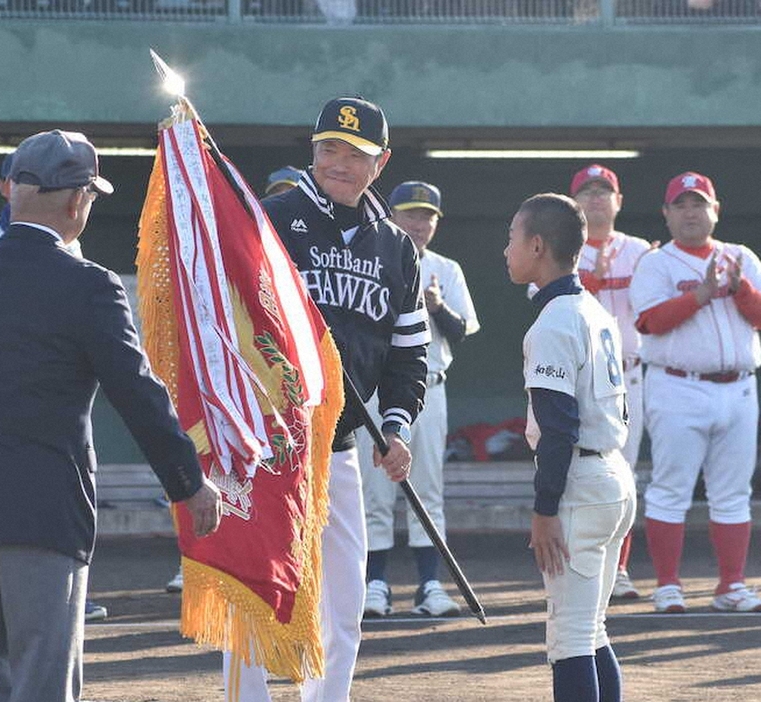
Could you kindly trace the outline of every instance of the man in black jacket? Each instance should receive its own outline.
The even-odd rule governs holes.
[[[96,465],[91,423],[91,406],[99,384],[124,420],[173,501],[187,501],[197,535],[203,536],[218,528],[221,508],[219,491],[203,476],[191,441],[180,428],[165,387],[152,374],[137,337],[124,289],[116,274],[70,253],[65,247],[80,236],[97,195],[114,192],[110,183],[98,175],[96,150],[82,134],[55,130],[30,136],[16,150],[10,172],[12,223],[0,241],[0,520],[0,702],[75,702],[81,691],[84,612],[88,567],[94,546],[96,501],[94,476]]]
[[[360,98],[345,97],[330,101],[322,110],[313,134],[313,163],[293,190],[265,200],[263,205],[336,340],[344,366],[365,402],[377,388],[384,432],[391,450],[382,458],[376,448],[375,464],[383,467],[391,480],[400,481],[408,476],[410,467],[409,428],[422,407],[426,380],[426,350],[430,337],[427,314],[421,290],[418,256],[411,239],[388,220],[390,209],[372,186],[389,160],[388,127],[381,108]],[[348,702],[359,641],[365,591],[366,536],[360,474],[353,431],[362,423],[349,391],[346,407],[337,427],[330,470],[329,522],[323,533],[323,584],[321,616],[326,657],[325,678],[307,680],[300,694],[305,702]],[[240,680],[240,702],[268,701],[264,670],[243,667]]]

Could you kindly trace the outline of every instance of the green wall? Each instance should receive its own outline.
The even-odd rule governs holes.
[[[425,127],[564,126],[756,125],[761,111],[761,35],[756,27],[454,27],[366,27],[346,28],[146,22],[90,22],[5,20],[0,28],[0,63],[3,67],[3,99],[0,105],[0,123],[57,121],[152,124],[164,113],[166,101],[159,91],[147,50],[152,47],[185,73],[189,94],[211,124],[309,125],[325,99],[346,91],[358,91],[385,106],[392,125]]]

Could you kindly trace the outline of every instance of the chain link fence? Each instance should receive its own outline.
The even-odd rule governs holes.
[[[348,26],[353,25],[481,25],[557,24],[570,26],[584,24],[658,24],[667,25],[690,24],[761,24],[760,0],[0,0],[0,19],[61,19],[72,20],[99,19],[199,21],[233,23],[243,22]]]

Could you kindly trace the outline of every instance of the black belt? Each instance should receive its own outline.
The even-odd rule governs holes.
[[[579,457],[588,457],[595,456],[603,458],[603,455],[601,451],[583,448],[579,448]]]

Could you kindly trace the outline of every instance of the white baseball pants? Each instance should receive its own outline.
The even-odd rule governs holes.
[[[652,446],[653,474],[645,494],[646,517],[667,523],[683,523],[692,502],[693,490],[702,467],[705,481],[711,521],[722,524],[744,523],[750,521],[751,480],[756,466],[758,411],[756,378],[752,375],[732,383],[719,383],[693,378],[682,378],[668,374],[661,368],[650,365],[645,377],[645,415]]]
[[[605,614],[614,583],[622,541],[633,525],[636,509],[636,494],[632,473],[620,452],[616,451],[603,457],[591,456],[581,458],[576,450],[569,470],[565,493],[560,502],[559,515],[571,557],[562,574],[551,578],[543,575],[548,604],[548,616],[546,630],[548,659],[550,663],[572,657],[594,655],[595,651],[609,644],[605,623]]]
[[[426,389],[426,405],[411,427],[411,442],[412,466],[409,480],[415,489],[442,537],[445,533],[443,462],[446,444],[447,422],[447,408],[445,382]],[[394,509],[398,492],[398,485],[389,480],[383,468],[373,466],[373,443],[367,431],[363,427],[357,431],[357,439],[364,497],[369,551],[391,549],[394,544]],[[412,548],[433,546],[411,507],[407,504],[408,543]],[[380,427],[380,420],[377,410],[377,399],[374,395],[368,404],[368,409]]]
[[[307,680],[301,687],[301,702],[348,702],[361,636],[361,621],[364,607],[367,540],[366,536],[361,483],[356,449],[332,454],[329,483],[329,521],[323,532],[322,553],[322,592],[320,611],[323,643],[326,657],[324,678]],[[271,698],[266,686],[267,672],[263,667],[253,665],[249,667],[242,664],[240,674],[240,695],[238,701],[230,699],[230,654],[225,652],[223,673],[225,682],[226,702],[270,702]]]

